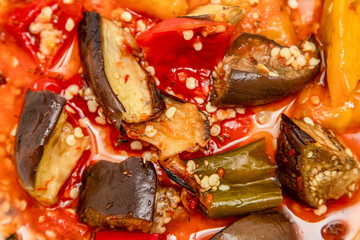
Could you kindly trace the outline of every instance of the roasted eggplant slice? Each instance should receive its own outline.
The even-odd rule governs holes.
[[[129,231],[139,230],[144,232],[148,232],[152,224],[153,219],[157,185],[156,172],[152,163],[150,162],[143,163],[143,159],[136,157],[130,157],[119,163],[114,163],[106,161],[100,161],[90,166],[84,179],[84,184],[80,194],[80,198],[78,210],[80,220],[92,226],[97,226],[112,229],[126,229]]]
[[[178,102],[170,98],[165,98],[166,110],[159,118],[139,124],[124,124],[124,127],[129,137],[142,140],[148,142],[157,147],[160,151],[160,161],[176,155],[184,151],[194,151],[198,149],[198,147],[205,147],[210,137],[209,122],[206,115],[202,112],[194,105],[190,103],[184,103]]]
[[[195,8],[184,17],[187,17],[205,20],[209,20],[221,22],[227,22],[236,25],[238,21],[242,18],[245,13],[245,11],[239,7],[237,6],[229,6],[217,4],[209,4],[205,5],[202,5]]]
[[[234,42],[223,59],[215,69],[213,87],[211,93],[211,102],[214,106],[225,107],[240,107],[264,105],[281,99],[300,90],[307,84],[314,79],[320,69],[319,51],[317,50],[314,37],[311,37],[302,43],[299,47],[293,46],[289,48],[280,45],[273,41],[263,36],[246,33],[242,33]]]
[[[360,165],[358,161],[354,159],[350,150],[345,148],[336,138],[332,132],[323,128],[307,117],[302,120],[292,119],[283,114],[281,124],[281,132],[278,141],[278,147],[276,159],[279,169],[278,176],[284,191],[293,197],[316,209],[330,199],[337,199],[346,194],[350,194],[357,189],[360,178]]]
[[[66,101],[62,96],[49,91],[41,91],[35,92],[28,90],[24,99],[23,110],[19,122],[16,134],[15,151],[15,157],[17,172],[18,176],[23,186],[24,187],[29,190],[34,190],[36,170],[43,155],[45,145],[49,140],[52,133],[61,114]]]
[[[122,120],[132,123],[139,123],[156,117],[164,110],[164,103],[161,95],[155,84],[153,77],[140,66],[133,54],[138,48],[135,41],[129,33],[125,31],[110,20],[103,18],[95,12],[86,12],[79,28],[80,51],[87,80],[95,92],[100,101],[100,103],[108,117],[119,129]]]
[[[63,107],[66,101],[62,96],[49,91],[44,91],[32,92],[30,89],[25,96],[23,110],[19,122],[16,135],[15,154],[16,168],[20,181],[23,186],[36,200],[45,205],[52,205],[58,201],[57,196],[60,189],[70,175],[77,162],[82,155],[83,151],[89,146],[90,142],[89,137],[75,138],[73,134],[74,130],[73,126],[66,121],[68,115],[63,111]]]
[[[277,212],[272,213],[253,214],[240,219],[228,226],[224,229],[212,237],[210,240],[249,240],[247,239],[256,240],[295,240],[296,238],[295,231],[291,223],[281,214]]]
[[[266,144],[264,138],[245,146],[234,150],[211,156],[190,160],[185,164],[179,158],[171,158],[166,161],[160,161],[161,166],[170,178],[199,197],[200,201],[200,208],[205,215],[211,218],[235,216],[268,209],[280,206],[282,202],[282,195],[279,183],[275,180],[276,166],[270,160],[266,152]]]

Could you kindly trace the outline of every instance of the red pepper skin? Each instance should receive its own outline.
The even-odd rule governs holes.
[[[208,93],[208,88],[207,83],[204,83],[213,69],[226,53],[230,39],[234,29],[233,24],[187,18],[171,18],[161,22],[142,34],[137,38],[137,42],[144,51],[145,57],[149,64],[155,68],[155,72],[161,83],[158,88],[163,91],[171,89],[175,92],[187,97],[192,97],[196,96],[205,97]],[[186,88],[184,78],[193,77],[200,81],[195,89],[191,91],[193,95],[187,93],[188,89]],[[190,39],[189,35],[184,37],[184,31],[189,31],[193,35]],[[197,43],[202,46],[195,47]],[[209,32],[208,36],[205,32]],[[218,29],[219,31],[213,30]]]
[[[82,17],[82,13],[83,5],[82,0],[78,0],[71,4],[66,4],[61,0],[34,0],[34,1],[16,8],[8,13],[3,18],[8,20],[5,24],[6,31],[15,38],[20,45],[30,53],[39,65],[49,67],[55,64],[65,50],[68,49],[73,39],[77,33],[77,26]],[[30,24],[35,21],[35,20],[40,13],[42,8],[47,6],[52,8],[54,17],[51,22],[53,23],[55,29],[60,30],[62,34],[60,42],[56,47],[52,55],[47,59],[46,63],[40,64],[37,54],[39,51],[39,42],[37,35],[33,36],[30,34],[29,29]],[[66,31],[65,26],[68,18],[72,18],[75,24],[75,26],[71,32]]]
[[[95,240],[158,240],[159,238],[159,234],[154,234],[138,233],[130,232],[110,231],[100,231],[96,233],[96,235]]]

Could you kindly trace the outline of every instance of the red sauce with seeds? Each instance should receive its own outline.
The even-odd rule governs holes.
[[[85,152],[72,174],[59,193],[59,203],[50,207],[44,207],[33,200],[22,188],[17,179],[12,157],[14,137],[10,134],[16,125],[20,114],[23,98],[27,89],[40,90],[45,89],[63,94],[67,87],[74,84],[84,89],[87,87],[81,75],[79,52],[76,35],[68,34],[63,46],[52,60],[52,66],[41,65],[9,34],[3,26],[5,19],[3,14],[23,4],[19,1],[0,10],[0,74],[6,77],[6,83],[0,85],[0,110],[1,114],[0,143],[0,205],[0,216],[0,232],[8,236],[16,232],[26,239],[31,239],[31,236],[48,237],[55,233],[56,239],[90,239],[94,229],[80,223],[75,211],[79,199],[71,197],[71,189],[79,185],[82,176],[87,166],[100,159],[120,161],[131,155],[141,156],[145,151],[155,151],[154,147],[144,143],[142,150],[131,150],[130,140],[111,125],[100,125],[96,123],[97,112],[93,113],[88,110],[86,101],[81,96],[76,96],[67,103],[76,113],[69,113],[69,122],[75,126],[79,126],[79,119],[86,116],[89,120],[87,127],[83,130],[85,135],[90,135],[93,147]],[[181,153],[181,159],[188,159],[216,153],[240,146],[264,136],[268,141],[268,153],[273,157],[275,150],[273,142],[278,132],[280,113],[285,112],[290,115],[298,116],[302,110],[311,107],[310,96],[324,96],[324,87],[316,84],[322,81],[316,80],[315,84],[306,89],[310,94],[302,101],[296,101],[296,96],[291,96],[281,101],[262,107],[250,108],[243,114],[237,113],[235,118],[219,122],[221,129],[220,137],[211,137],[208,150],[191,153]],[[327,213],[321,216],[315,215],[313,210],[285,196],[282,208],[284,212],[295,224],[300,239],[359,239],[360,221],[360,191],[351,198],[345,196],[338,200],[327,203]],[[167,232],[160,238],[164,239],[168,236],[174,236],[178,239],[208,239],[223,227],[236,220],[236,218],[208,219],[196,210],[197,199],[190,199],[189,204],[192,211],[188,212],[184,210],[174,213],[173,219],[167,226]],[[199,105],[193,98],[198,97],[206,101],[210,88],[210,69],[177,68],[173,70],[171,77],[172,81],[161,81],[158,87],[165,92],[173,91],[177,96],[198,105],[204,111],[206,102]],[[301,39],[318,26],[321,4],[320,0],[299,0],[299,9],[290,12],[290,17],[296,27],[297,34],[288,39],[285,43],[296,43],[296,38]],[[255,22],[264,20],[263,24],[277,16],[270,11],[263,11],[267,7],[260,4],[258,8],[252,9],[239,24],[238,29],[255,31]],[[360,157],[360,135],[357,131],[338,135],[356,155]],[[125,25],[133,34],[138,35],[137,21],[142,20],[145,26],[153,26],[157,21],[132,12],[134,20]],[[256,121],[256,114],[267,111],[271,115],[268,123],[260,124]],[[194,77],[197,81],[197,86],[193,91],[185,87],[187,77]],[[110,16],[110,9],[101,9],[90,1],[85,1],[85,6],[102,11],[105,16]],[[255,21],[249,17],[252,11],[260,11],[260,19]],[[173,185],[160,170],[159,178],[166,185]],[[298,21],[302,15],[308,16],[304,24]],[[268,37],[271,32],[263,30]],[[244,9],[251,9],[246,4]],[[6,209],[9,202],[11,207]]]

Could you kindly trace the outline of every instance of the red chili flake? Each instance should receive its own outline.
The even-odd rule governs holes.
[[[129,78],[129,75],[126,75],[125,78],[125,82],[126,84]]]
[[[292,149],[288,152],[287,156],[288,154],[288,157],[292,157],[295,153],[295,151],[296,150]]]
[[[207,207],[209,207],[211,204],[213,200],[213,196],[212,195],[208,193],[206,196],[206,199],[204,205]]]
[[[188,205],[191,210],[195,210],[197,207],[198,203],[198,199],[197,198],[193,198],[188,201]]]
[[[217,173],[221,179],[224,175],[225,173],[225,170],[224,169],[220,167],[217,171]]]

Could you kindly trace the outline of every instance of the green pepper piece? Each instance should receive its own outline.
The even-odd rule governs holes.
[[[196,168],[195,173],[201,178],[206,175],[210,176],[218,171],[219,168],[224,169],[224,175],[221,180],[221,183],[228,184],[244,184],[246,183],[260,180],[274,176],[276,171],[276,165],[270,161],[269,157],[266,153],[266,143],[264,138],[263,138],[242,147],[222,153],[210,156],[194,159],[193,160],[198,167]]]
[[[280,206],[282,202],[282,193],[278,183],[273,179],[268,179],[244,185],[240,185],[230,186],[229,190],[223,191],[220,190],[207,192],[203,195],[204,200],[208,198],[210,193],[211,203],[207,206],[200,204],[201,209],[204,214],[210,218],[226,217],[231,216],[235,216],[264,210]]]

